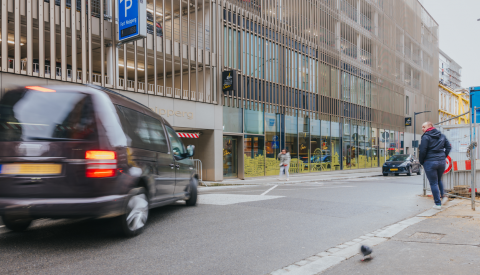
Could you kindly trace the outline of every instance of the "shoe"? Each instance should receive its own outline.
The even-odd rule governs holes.
[[[441,205],[436,205],[432,207],[434,208],[433,209],[439,210],[443,209],[441,207]]]
[[[444,196],[441,201],[442,205],[446,205],[449,201],[448,197],[446,196]]]

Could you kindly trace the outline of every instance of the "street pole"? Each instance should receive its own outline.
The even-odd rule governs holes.
[[[476,183],[476,140],[477,142],[476,133],[476,115],[477,109],[478,108],[474,107],[473,114],[474,115],[473,122],[474,120],[473,127],[473,132],[472,129],[472,119],[470,119],[470,124],[471,136],[470,134],[471,144],[470,158],[471,160],[471,200],[472,210],[476,211],[475,210],[475,197],[476,191],[475,193]]]
[[[414,143],[416,140],[416,113],[414,113],[414,129],[413,127],[414,135]],[[414,147],[414,154],[416,158],[418,158],[417,155],[417,147]]]
[[[422,112],[414,112],[414,131],[413,129],[414,133],[414,144],[416,141],[416,115],[424,113],[430,112],[432,111],[424,111]],[[415,153],[414,151],[416,157],[418,158],[417,154],[417,150],[418,146],[416,143],[417,146],[413,149],[415,149]]]

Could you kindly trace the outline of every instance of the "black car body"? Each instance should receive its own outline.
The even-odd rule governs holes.
[[[389,174],[393,174],[397,175],[402,174],[413,175],[411,174],[415,173],[419,175],[421,174],[421,166],[419,162],[413,155],[407,154],[397,154],[399,155],[394,155],[387,160],[383,165],[382,170],[383,175],[386,176]]]
[[[18,231],[25,230],[35,218],[69,218],[80,217],[109,218],[116,217],[122,232],[129,236],[136,235],[143,230],[150,208],[166,205],[179,200],[186,200],[187,205],[196,205],[197,179],[191,158],[194,151],[194,146],[185,147],[169,123],[149,108],[120,94],[97,87],[79,86],[54,86],[48,87],[30,86],[9,91],[0,100],[0,212],[7,227]]]

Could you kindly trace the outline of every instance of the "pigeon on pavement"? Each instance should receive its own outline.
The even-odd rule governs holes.
[[[365,245],[362,245],[360,250],[364,257],[364,258],[360,261],[364,261],[366,259],[365,257],[370,256],[369,259],[373,258],[372,257],[371,255],[373,251],[371,248]]]

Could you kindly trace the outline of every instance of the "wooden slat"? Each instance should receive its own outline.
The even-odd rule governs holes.
[[[2,0],[2,16],[1,20],[2,24],[1,35],[2,39],[1,46],[2,44],[1,53],[1,67],[3,72],[7,72],[8,70],[8,0]]]

